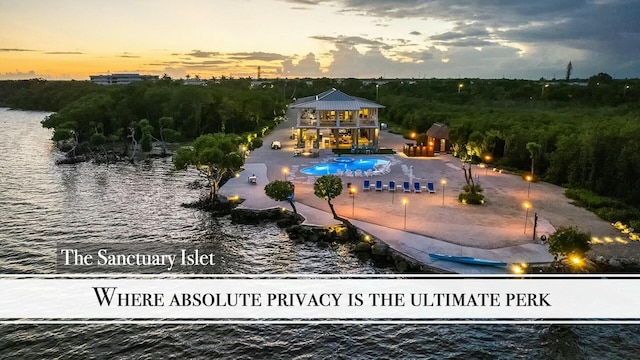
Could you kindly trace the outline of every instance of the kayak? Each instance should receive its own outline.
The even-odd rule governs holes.
[[[475,265],[492,266],[505,266],[508,265],[504,262],[484,259],[480,259],[471,257],[456,256],[441,254],[433,253],[429,253],[429,256],[434,259],[450,261],[462,263]]]

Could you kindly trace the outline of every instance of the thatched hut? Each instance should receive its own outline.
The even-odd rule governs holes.
[[[449,128],[445,124],[439,123],[434,123],[426,132],[428,138],[427,143],[427,156],[433,156],[437,153],[445,153],[449,150],[450,146],[449,135]]]
[[[447,126],[441,123],[435,123],[426,131],[427,141],[426,145],[421,145],[409,143],[405,144],[403,150],[404,154],[410,157],[432,157],[440,153],[447,153],[450,147],[449,134],[449,130]]]

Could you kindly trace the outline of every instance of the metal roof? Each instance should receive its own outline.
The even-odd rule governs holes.
[[[320,94],[299,99],[290,106],[290,108],[299,109],[333,110],[340,111],[356,111],[365,108],[384,108],[384,106],[369,100],[348,95],[334,88]]]

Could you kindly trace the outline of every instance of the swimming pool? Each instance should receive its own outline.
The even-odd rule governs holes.
[[[302,169],[301,173],[308,175],[319,176],[332,174],[336,174],[338,170],[345,172],[349,170],[353,172],[360,170],[365,173],[368,170],[374,170],[378,167],[385,167],[390,161],[379,158],[364,158],[358,159],[343,157],[337,157],[333,162],[320,164],[307,168]]]

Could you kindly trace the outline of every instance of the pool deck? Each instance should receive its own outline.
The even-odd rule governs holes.
[[[381,147],[397,149],[395,155],[371,155],[391,161],[390,174],[369,177],[341,177],[344,184],[351,183],[358,188],[354,199],[346,190],[333,201],[337,213],[349,219],[363,231],[384,242],[397,251],[425,265],[444,271],[465,274],[505,273],[510,269],[488,266],[476,266],[429,258],[429,252],[516,263],[550,263],[553,259],[546,247],[539,239],[540,235],[553,233],[556,227],[577,224],[581,230],[590,231],[595,237],[610,238],[617,234],[611,226],[586,210],[574,206],[564,197],[562,188],[547,183],[534,183],[529,186],[520,176],[504,174],[473,166],[474,175],[482,184],[487,203],[481,206],[464,205],[458,201],[457,196],[464,183],[462,164],[457,158],[447,155],[430,158],[407,158],[400,150],[407,139],[381,130],[380,135]],[[278,207],[290,208],[287,203],[274,201],[264,194],[264,186],[270,181],[285,178],[296,185],[295,199],[298,212],[306,218],[304,224],[326,226],[339,223],[332,217],[326,201],[318,198],[312,192],[316,177],[302,174],[301,169],[332,160],[337,156],[328,149],[321,149],[318,158],[294,156],[294,140],[290,140],[295,117],[291,116],[263,139],[265,144],[278,139],[282,144],[282,150],[273,150],[265,145],[250,154],[239,177],[230,180],[221,188],[220,193],[229,196],[239,196],[245,200],[240,208],[263,209]],[[364,190],[362,186],[365,179],[382,181],[386,186],[391,179],[400,185],[404,181],[419,181],[424,186],[428,182],[434,182],[436,192],[405,193],[401,189],[397,192]],[[538,213],[537,239],[533,239],[533,213]],[[527,213],[521,206],[528,199],[534,207]],[[249,184],[247,177],[254,173],[258,179],[256,185]],[[406,206],[402,204],[402,198],[407,200]],[[446,180],[446,185],[441,185],[442,178]]]

